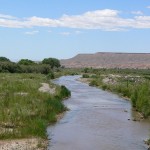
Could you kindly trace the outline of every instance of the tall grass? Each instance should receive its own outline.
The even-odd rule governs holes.
[[[0,74],[0,139],[16,138],[20,138],[36,136],[44,138],[46,137],[46,129],[47,125],[52,123],[56,121],[57,119],[57,114],[61,113],[66,110],[65,106],[63,105],[62,100],[66,97],[70,96],[70,92],[64,87],[60,87],[52,84],[51,82],[50,85],[56,88],[56,94],[43,93],[38,91],[39,87],[40,87],[42,82],[49,82],[46,76],[45,75],[37,74],[11,74],[3,73],[5,74]]]

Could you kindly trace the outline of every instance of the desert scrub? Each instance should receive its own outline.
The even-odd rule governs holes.
[[[56,121],[56,115],[66,110],[66,109],[62,102],[62,99],[69,96],[71,92],[64,88],[55,85],[51,83],[49,83],[51,87],[55,87],[57,93],[53,94],[40,92],[37,90],[41,87],[41,83],[46,82],[46,83],[50,82],[48,81],[46,76],[41,74],[16,74],[2,73],[4,74],[0,74],[0,139],[22,138],[33,137],[40,137],[45,138],[46,136],[46,129],[47,125]]]

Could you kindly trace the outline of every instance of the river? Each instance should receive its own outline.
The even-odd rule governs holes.
[[[130,102],[121,98],[116,95],[87,85],[76,80],[80,76],[64,76],[57,79],[53,82],[60,85],[64,85],[70,90],[72,95],[69,99],[64,101],[65,104],[70,110],[66,112],[63,118],[53,126],[48,127],[47,131],[49,138],[51,138],[48,150],[147,150],[146,146],[143,141],[149,136],[150,132],[150,123],[148,120],[138,121],[132,121],[132,115],[131,106]]]

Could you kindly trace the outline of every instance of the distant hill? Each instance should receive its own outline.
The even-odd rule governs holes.
[[[136,68],[143,69],[150,68],[150,53],[120,53],[102,52],[97,52],[99,53],[91,54],[79,54],[76,56],[72,58],[68,59],[60,60],[61,64],[67,68],[80,68],[85,67],[102,68]]]

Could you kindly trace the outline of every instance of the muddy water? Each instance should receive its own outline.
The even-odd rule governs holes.
[[[150,121],[142,121],[138,122],[132,121],[132,117],[131,106],[129,102],[125,100],[120,98],[116,95],[87,85],[76,80],[79,76],[64,76],[54,81],[58,84],[64,85],[71,90],[72,94],[71,98],[65,101],[65,105],[70,109],[58,123],[53,126],[48,128],[47,132],[51,140],[48,150],[147,150],[146,146],[142,140],[147,139],[150,132]]]

